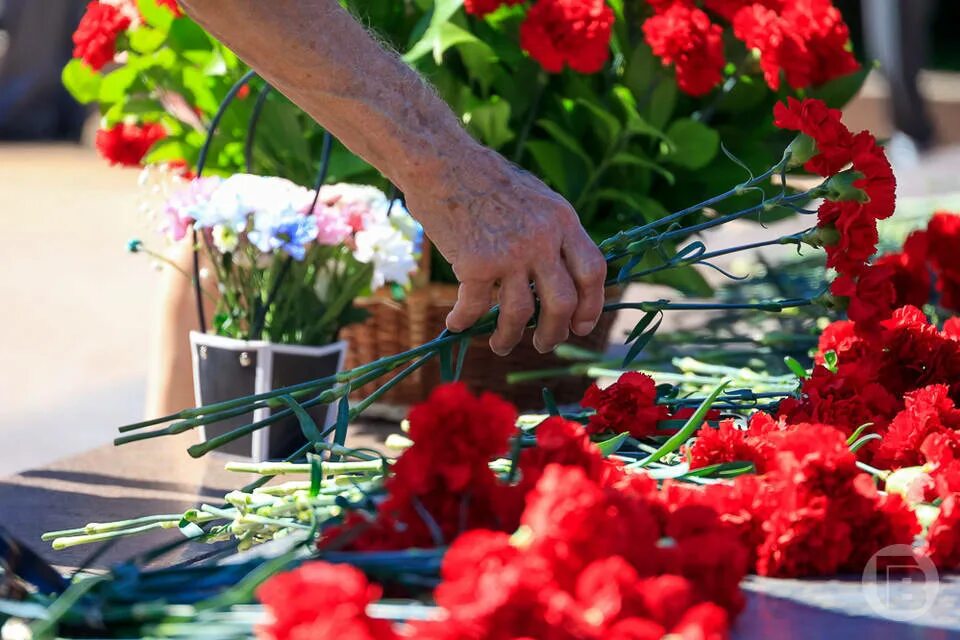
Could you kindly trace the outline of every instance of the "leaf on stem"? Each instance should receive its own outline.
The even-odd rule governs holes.
[[[627,368],[633,362],[654,336],[663,320],[663,314],[659,309],[654,311],[648,311],[642,319],[637,323],[627,340],[626,344],[632,343],[622,363],[621,368]]]

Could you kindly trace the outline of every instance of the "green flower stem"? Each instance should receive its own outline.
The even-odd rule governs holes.
[[[263,475],[278,475],[300,473],[310,474],[313,466],[308,464],[273,462],[256,463],[234,462],[226,462],[226,470],[236,472],[253,473]],[[324,475],[334,475],[350,473],[382,473],[384,469],[383,459],[378,459],[371,461],[323,462],[322,468]]]
[[[747,368],[739,368],[702,362],[691,357],[674,358],[672,364],[682,370],[697,373],[724,376],[731,376],[741,380],[753,380],[771,382],[781,382],[787,384],[796,384],[796,375],[786,375],[772,376],[754,371]]]
[[[644,236],[650,231],[678,221],[688,215],[713,206],[727,199],[741,194],[748,189],[768,181],[771,177],[784,169],[789,161],[789,154],[785,154],[781,161],[762,174],[736,186],[724,193],[687,208],[646,224],[638,226],[626,231],[621,231],[599,244],[601,250],[605,251],[614,247],[623,242],[635,240]]]
[[[608,303],[603,308],[605,312],[627,309],[631,309],[649,312],[676,310],[759,310],[773,312],[780,312],[786,309],[813,305],[813,300],[805,298],[798,298],[775,301],[765,301],[753,303],[676,303],[666,300],[655,301]]]
[[[791,244],[802,245],[801,234],[811,229],[807,229],[799,234],[791,234],[771,240],[752,243],[701,254],[691,258],[667,263],[636,272],[631,272],[628,278],[624,280],[613,278],[607,282],[607,286],[640,280],[654,274],[676,268],[698,264],[723,256],[764,247]]]
[[[628,469],[642,468],[659,461],[667,455],[674,452],[684,443],[702,426],[708,412],[715,401],[729,384],[730,380],[724,380],[718,385],[691,416],[680,430],[666,441],[654,452],[647,457],[627,466]]]
[[[182,518],[182,514],[163,514],[140,517],[126,520],[104,523],[89,523],[83,527],[71,529],[46,532],[41,535],[41,540],[48,541],[58,538],[103,533],[126,529],[143,525],[163,522],[178,521]]]
[[[254,514],[243,514],[236,522],[242,525],[248,523],[256,525],[263,525],[281,528],[293,528],[310,531],[311,527],[302,523],[293,520],[279,519],[271,518]]]
[[[71,547],[86,544],[102,542],[116,538],[152,531],[176,527],[179,522],[179,519],[167,522],[157,522],[115,531],[109,531],[94,534],[62,537],[54,539],[51,544],[52,548],[56,550],[62,550]]]

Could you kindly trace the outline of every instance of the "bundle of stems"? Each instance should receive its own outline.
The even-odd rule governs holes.
[[[321,448],[332,434],[334,447],[343,447],[348,424],[400,381],[434,358],[439,359],[442,379],[457,380],[463,367],[467,346],[473,337],[492,332],[497,323],[498,307],[494,307],[471,328],[461,333],[443,331],[435,338],[417,347],[340,373],[267,392],[183,410],[169,415],[121,427],[116,445],[179,433],[266,408],[272,409],[269,416],[190,447],[190,456],[199,457],[230,442],[291,416],[296,416],[308,443],[291,458],[296,459]],[[764,246],[803,244],[804,233],[781,236],[765,241],[711,251],[700,241],[693,241],[671,253],[665,248],[672,242],[725,223],[785,207],[804,213],[803,204],[826,193],[826,182],[804,191],[794,192],[787,188],[785,177],[791,155],[789,147],[779,162],[760,175],[753,176],[727,192],[659,219],[613,235],[599,244],[607,261],[610,275],[606,285],[614,286],[642,280],[655,273],[692,265],[704,265],[719,269],[709,261],[721,256]],[[633,302],[613,302],[605,305],[604,313],[628,309],[644,312],[626,341],[630,347],[624,366],[633,361],[654,335],[665,312],[684,310],[755,310],[773,312],[814,304],[815,298],[805,297],[783,299],[725,303],[672,301],[667,299]],[[726,200],[751,192],[759,193],[762,199],[756,205],[689,226],[680,224],[685,217],[706,209],[714,209]],[[328,429],[320,431],[304,409],[317,405],[339,403],[338,421]],[[380,379],[401,367],[402,370],[363,400],[351,406],[348,399],[350,390]],[[774,177],[779,177],[779,187],[771,196],[760,185],[769,186]],[[331,458],[338,453],[334,448],[326,447]],[[165,423],[171,424],[159,429],[147,429]],[[535,314],[528,326],[537,326]]]

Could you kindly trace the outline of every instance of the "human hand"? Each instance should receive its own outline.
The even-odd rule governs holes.
[[[451,264],[460,284],[457,303],[446,319],[447,328],[456,332],[466,330],[488,311],[497,284],[500,309],[497,327],[490,339],[491,350],[505,356],[518,344],[535,309],[532,281],[541,308],[532,344],[542,353],[548,352],[567,339],[570,331],[583,336],[593,330],[603,306],[606,264],[602,254],[582,227],[571,205],[531,174],[507,162],[500,154],[473,144],[467,153],[455,154],[455,159],[405,189],[407,205],[424,226],[426,234]]]

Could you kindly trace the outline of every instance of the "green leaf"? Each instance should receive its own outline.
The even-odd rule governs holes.
[[[785,356],[783,360],[785,364],[798,378],[802,380],[808,378],[809,374],[800,362],[791,356]]]
[[[515,135],[509,126],[511,107],[509,103],[495,95],[489,102],[480,104],[464,113],[463,118],[465,124],[469,131],[478,138],[486,145],[493,148],[499,148],[508,142],[514,139]]]
[[[600,451],[603,457],[608,457],[617,451],[630,435],[630,432],[623,432],[616,436],[598,443],[596,445]]]
[[[573,136],[565,131],[559,124],[547,119],[542,119],[537,121],[537,125],[543,129],[557,142],[565,148],[575,154],[582,160],[591,172],[594,170],[594,162],[590,156]]]
[[[137,117],[138,120],[145,120],[154,121],[159,119],[165,112],[163,106],[159,101],[147,98],[134,98],[124,101],[116,103],[103,114],[103,118],[106,126],[110,127],[122,121],[124,117],[132,115]]]
[[[719,463],[691,470],[680,477],[706,477],[715,475],[719,477],[726,478],[733,477],[747,473],[753,472],[755,469],[753,463],[745,461],[735,461],[733,462]]]
[[[623,361],[621,368],[627,368],[636,358],[654,336],[663,320],[663,315],[661,311],[655,312],[659,317],[656,322],[651,327],[647,328],[634,340]],[[640,322],[650,324],[646,317]]]
[[[404,54],[403,59],[409,64],[415,62],[423,56],[436,50],[436,41],[441,37],[439,33],[457,11],[463,5],[463,0],[435,0],[429,24],[422,37]]]
[[[636,101],[632,93],[625,87],[621,85],[617,85],[613,89],[612,93],[620,105],[625,117],[627,130],[632,134],[641,135],[645,135],[653,137],[664,138],[665,136],[661,129],[648,122],[640,115]]]
[[[809,97],[822,99],[831,108],[840,108],[846,105],[859,91],[872,69],[872,65],[865,65],[860,69],[853,73],[832,80],[819,87],[808,90]]]
[[[117,69],[104,76],[99,88],[98,100],[104,105],[111,105],[122,100],[129,93],[131,88],[137,80],[138,74],[137,69],[132,66],[126,66]]]
[[[161,31],[165,32],[169,30],[174,21],[174,14],[167,8],[159,5],[156,0],[137,0],[137,6],[142,17],[147,24]]]
[[[850,451],[854,453],[856,452],[870,441],[882,439],[882,435],[875,433],[871,433],[873,434],[868,434],[858,439],[849,446]]]
[[[872,422],[868,422],[859,426],[848,438],[846,442],[847,446],[851,445],[860,438],[863,433],[874,424]]]
[[[675,184],[675,177],[671,172],[658,163],[651,159],[641,156],[637,152],[621,151],[613,156],[609,163],[612,166],[631,166],[640,167],[654,171],[659,174],[671,185]]]
[[[838,368],[838,356],[836,352],[831,350],[824,353],[824,366],[832,373],[836,373]]]
[[[323,437],[314,420],[300,404],[291,395],[281,395],[278,399],[285,404],[292,410],[297,419],[302,432],[305,438],[310,442],[321,442]]]
[[[323,473],[322,460],[321,456],[309,454],[307,455],[311,465],[311,483],[309,493],[310,497],[314,498],[319,495],[322,485]]]
[[[64,86],[77,101],[84,104],[92,102],[98,98],[102,76],[93,70],[79,59],[73,59],[64,66],[61,76]]]
[[[717,386],[690,417],[682,428],[675,434],[668,439],[655,451],[646,458],[630,465],[630,467],[645,467],[652,463],[657,462],[667,455],[674,452],[692,436],[694,432],[701,427],[707,414],[717,398],[730,383],[730,379],[726,379]]]
[[[604,140],[608,149],[612,149],[620,138],[623,127],[619,120],[605,109],[590,100],[580,98],[575,101],[575,103],[590,112],[594,119],[603,124],[603,129],[606,133]]]
[[[666,131],[666,135],[671,143],[662,155],[664,160],[678,166],[693,170],[701,169],[709,164],[719,151],[719,135],[717,131],[702,123],[688,118],[675,120]]]
[[[653,127],[661,129],[667,125],[674,113],[678,97],[678,86],[673,78],[661,76],[653,90],[646,111],[646,115],[649,122]]]
[[[541,140],[531,140],[526,143],[525,148],[533,157],[536,164],[539,169],[538,174],[540,178],[546,180],[555,189],[562,194],[569,196],[570,190],[570,181],[567,174],[567,168],[563,158],[564,149],[557,144]]]
[[[343,447],[345,443],[350,415],[349,398],[350,392],[349,383],[347,383],[347,388],[343,396],[338,403],[338,412],[334,435],[334,444]]]
[[[191,20],[181,20],[174,23],[169,30],[169,46],[175,51],[182,54],[186,52],[205,52],[209,55],[215,55],[222,58],[215,43],[203,28]],[[191,61],[197,62],[195,58]]]
[[[129,40],[130,48],[140,54],[149,54],[154,52],[166,41],[167,34],[163,31],[143,26],[130,33]]]

